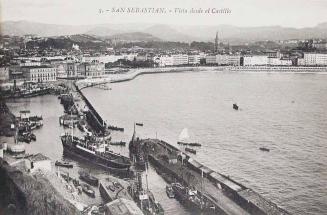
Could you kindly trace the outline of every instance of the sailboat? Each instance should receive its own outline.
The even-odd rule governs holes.
[[[189,141],[190,137],[188,131],[187,127],[186,129],[185,127],[180,134],[178,139],[177,144],[187,146],[201,146],[201,144],[200,143],[192,142]]]

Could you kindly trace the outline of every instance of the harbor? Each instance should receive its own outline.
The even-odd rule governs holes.
[[[60,193],[68,193],[63,195],[75,206],[84,210],[90,205],[102,205],[121,198],[133,201],[144,211],[147,204],[138,202],[134,192],[139,186],[135,185],[136,180],[143,185],[142,193],[152,192],[147,195],[150,199],[154,198],[152,211],[156,210],[159,215],[162,207],[165,214],[186,214],[191,213],[190,208],[195,207],[196,211],[211,214],[288,214],[288,212],[249,187],[231,177],[225,173],[219,173],[211,167],[197,161],[201,156],[207,145],[203,141],[181,142],[174,140],[160,140],[164,133],[160,132],[160,138],[152,138],[159,130],[152,130],[144,132],[151,124],[146,118],[139,122],[131,119],[127,125],[124,121],[118,122],[104,114],[103,109],[98,110],[99,105],[89,95],[90,91],[105,92],[97,88],[87,88],[85,94],[75,86],[73,86],[67,100],[60,102],[63,97],[58,99],[56,95],[45,95],[40,97],[16,99],[8,102],[9,109],[19,118],[24,118],[24,114],[36,115],[41,116],[43,126],[35,131],[36,141],[26,145],[26,153],[32,154],[43,153],[50,157],[52,161],[52,174],[42,174],[48,178],[53,186],[58,188]],[[91,142],[105,141],[104,150],[109,146],[111,151],[129,158],[130,148],[126,147],[131,140],[139,141],[140,145],[146,145],[142,152],[138,149],[133,150],[138,154],[143,153],[143,162],[137,158],[131,160],[141,172],[134,171],[134,164],[131,168],[132,175],[126,175],[122,176],[111,170],[77,156],[72,156],[66,153],[60,139],[61,134],[66,134],[68,139],[82,138],[86,135],[92,135],[90,140],[86,139],[80,139],[78,144],[87,145],[92,148]],[[78,194],[78,187],[74,181],[79,179],[80,170],[88,171],[99,179],[98,186],[82,187],[82,194]],[[191,207],[187,202],[184,195],[178,193],[190,189],[199,200],[199,204]],[[170,198],[166,193],[166,185],[171,185],[175,193],[175,198]],[[40,108],[44,102],[51,105],[53,109]],[[196,155],[186,150],[187,146],[196,151]],[[233,103],[229,103],[229,108],[234,114]],[[50,145],[55,149],[50,152],[46,147]],[[239,110],[241,113],[245,104],[241,103]],[[138,139],[133,133],[143,133]],[[55,161],[62,161],[61,166],[55,165]],[[71,164],[73,168],[65,167],[64,163]],[[113,93],[119,85],[112,85]],[[15,157],[9,159],[11,163],[15,162]],[[123,128],[123,132],[112,127]],[[53,138],[49,141],[49,130]],[[78,128],[80,121],[83,129]],[[92,190],[95,194],[86,194]],[[157,201],[161,206],[155,206]],[[130,188],[133,183],[135,188]],[[23,109],[19,105],[23,103]],[[108,124],[112,125],[111,130]],[[89,121],[87,115],[89,111]],[[82,141],[92,141],[87,143]],[[142,177],[137,179],[138,175]]]
[[[202,215],[318,215],[327,214],[327,38],[327,4],[320,0],[289,2],[266,0],[201,1],[189,0],[185,2],[139,0],[114,1],[70,1],[0,0],[1,9],[0,32],[0,215]]]

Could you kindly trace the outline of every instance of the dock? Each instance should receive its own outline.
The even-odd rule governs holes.
[[[91,103],[84,95],[75,82],[74,84],[75,88],[77,92],[81,97],[87,106],[89,110],[86,114],[86,118],[89,125],[96,131],[103,134],[106,132],[107,128],[106,129],[107,125],[105,121],[104,121],[100,115],[95,109]]]
[[[147,150],[150,163],[154,165],[156,169],[165,175],[165,178],[178,181],[199,191],[217,207],[222,211],[218,213],[233,215],[242,214],[289,214],[289,213],[275,204],[261,196],[261,195],[226,176],[210,169],[179,150],[175,147],[161,140],[155,139],[146,139],[141,141],[147,142],[148,148]]]

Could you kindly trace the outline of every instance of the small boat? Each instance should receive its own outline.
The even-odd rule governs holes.
[[[59,166],[69,168],[73,168],[73,164],[68,163],[70,162],[65,162],[57,161],[55,162],[55,166]]]
[[[166,193],[169,198],[174,198],[175,196],[174,191],[171,185],[166,185]]]
[[[95,191],[91,188],[92,187],[87,184],[83,183],[84,184],[81,184],[83,192],[87,194],[89,196],[93,198],[95,198]]]
[[[143,126],[143,123],[134,123],[138,126]]]
[[[24,133],[18,136],[18,141],[28,143],[32,142],[31,141],[30,135],[28,133]]]
[[[196,146],[200,147],[202,145],[199,143],[188,143],[189,146]]]
[[[36,135],[32,133],[29,134],[31,135],[29,135],[31,140],[36,141]]]
[[[263,147],[258,148],[262,151],[269,152],[270,150],[270,149]]]
[[[233,109],[238,110],[239,108],[237,104],[235,102],[233,105]]]
[[[177,144],[182,145],[188,145],[188,143],[179,141],[178,140]]]
[[[191,153],[196,154],[196,150],[189,148],[186,147],[185,150],[186,152],[190,152]]]
[[[118,146],[125,146],[126,144],[126,142],[120,141],[118,142],[112,142],[108,143],[111,145]]]
[[[109,125],[108,128],[110,130],[124,132],[124,128],[116,127],[118,126],[113,126]]]
[[[22,159],[26,157],[25,154],[20,154],[12,156],[16,159]]]
[[[185,146],[199,146],[200,148],[201,144],[199,143],[190,141],[190,137],[188,131],[187,127],[186,129],[185,127],[180,134],[178,138],[177,144]]]
[[[97,178],[93,176],[88,173],[84,172],[79,172],[80,175],[79,178],[84,181],[91,185],[96,186],[98,186],[98,182],[99,182],[98,178]]]

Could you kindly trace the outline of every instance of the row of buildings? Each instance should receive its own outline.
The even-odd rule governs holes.
[[[87,56],[78,56],[38,57],[20,57],[13,59],[13,65],[12,66],[0,68],[0,81],[13,80],[25,80],[35,82],[48,82],[57,80],[57,77],[66,77],[70,78],[79,77],[100,77],[105,75],[105,64],[108,63],[116,62],[121,59],[132,61],[152,61],[159,67],[190,65],[234,66],[327,66],[327,54],[317,53],[304,53],[303,58],[289,58],[282,56],[277,53],[270,52],[263,55],[247,55],[243,56],[239,55],[216,54],[216,55],[203,53],[195,54],[177,54],[154,56],[149,56],[145,54],[137,55],[138,54],[115,55],[110,55],[93,57]]]
[[[195,54],[175,54],[167,55],[151,56],[144,54],[115,55],[111,55],[94,57],[83,57],[82,60],[84,62],[89,62],[96,61],[104,63],[112,63],[117,61],[121,59],[132,61],[144,61],[149,60],[153,62],[160,67],[174,66],[187,65],[198,65],[202,64],[213,65],[238,66],[261,66],[259,65],[272,66],[327,66],[327,54],[315,53],[304,53],[302,58],[291,58],[288,56],[285,57],[278,52],[268,52],[260,55],[244,55],[236,54],[232,55],[226,54],[207,54],[203,53]]]
[[[105,66],[103,63],[95,62],[83,62],[79,63],[73,62],[63,62],[57,63],[43,64],[39,62],[26,62],[19,65],[15,65],[7,67],[0,68],[0,81],[4,82],[12,80],[20,81],[43,82],[49,82],[56,81],[59,76],[64,78],[68,77],[100,77],[104,75],[105,70]]]

